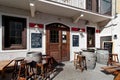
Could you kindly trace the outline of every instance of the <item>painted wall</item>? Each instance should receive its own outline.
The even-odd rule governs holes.
[[[45,33],[45,25],[52,23],[61,23],[66,25],[70,27],[78,27],[85,28],[86,30],[86,26],[90,26],[95,27],[96,25],[96,24],[91,22],[87,25],[85,25],[85,21],[84,20],[80,20],[79,22],[75,24],[73,23],[71,18],[69,18],[58,16],[42,13],[35,14],[37,15],[34,17],[30,17],[30,15],[29,11],[22,10],[13,8],[11,8],[0,6],[1,7],[0,10],[0,44],[2,44],[2,26],[1,21],[2,23],[1,16],[2,15],[6,15],[19,17],[23,17],[27,19],[27,49],[25,50],[2,50],[2,45],[0,45],[0,60],[10,59],[14,59],[16,57],[21,57],[21,56],[25,57],[27,52],[32,51],[39,51],[43,53],[44,54],[46,54],[45,48],[46,50],[45,42],[46,44]],[[84,37],[81,36],[79,32],[75,32],[71,31],[70,34],[70,61],[72,61],[74,56],[73,56],[75,51],[79,51],[83,48],[86,48],[86,44],[87,46],[86,41],[87,40],[86,37],[87,37],[86,32],[83,32]],[[42,36],[42,48],[31,48],[31,33],[40,33],[40,32],[33,29],[34,28],[29,28],[29,22],[35,23],[44,24],[44,34]],[[79,47],[72,47],[72,35],[75,35],[73,34],[78,35],[79,35]],[[97,37],[95,37],[99,39],[98,35],[100,34],[96,34]],[[99,41],[100,40],[96,40],[96,43],[99,43]],[[98,46],[99,48],[99,45],[99,44],[95,46]]]
[[[119,13],[120,13],[120,0],[116,0],[116,12]]]
[[[120,14],[117,14],[117,17],[111,20],[105,27],[102,31],[101,30],[100,36],[112,36],[113,46],[113,53],[115,53],[119,54],[119,59],[120,57]],[[117,39],[114,39],[114,35],[117,35]]]

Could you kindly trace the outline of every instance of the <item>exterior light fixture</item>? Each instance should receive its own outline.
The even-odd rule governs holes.
[[[35,28],[36,33],[38,29],[39,28],[37,24],[34,26]]]
[[[82,32],[82,29],[79,29],[80,32]]]
[[[42,30],[39,26],[39,24],[36,24],[34,27],[36,32],[39,31],[40,33],[44,33],[43,28]]]
[[[34,7],[36,5],[34,3],[30,3],[30,6]]]
[[[81,37],[84,37],[83,32],[84,31],[80,28],[79,30]]]
[[[83,17],[84,15],[85,14],[81,14],[80,17]]]

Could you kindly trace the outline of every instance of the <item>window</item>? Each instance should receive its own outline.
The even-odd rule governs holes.
[[[26,49],[26,19],[24,18],[20,18],[16,17],[8,16],[3,15],[2,18],[3,33],[3,40],[2,38],[3,44],[3,50],[9,49],[7,50],[16,49]]]
[[[92,10],[92,0],[87,0],[86,3],[86,9],[88,10]]]
[[[50,43],[58,43],[59,41],[59,31],[54,30],[50,30]]]
[[[74,35],[72,36],[73,40],[73,47],[79,47],[79,35]]]

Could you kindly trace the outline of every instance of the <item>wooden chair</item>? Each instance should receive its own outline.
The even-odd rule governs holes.
[[[35,80],[36,79],[35,74],[36,66],[36,61],[34,64],[31,62],[32,63],[27,63],[27,61],[22,61],[21,60],[20,65],[18,73],[18,77],[17,80],[27,80],[31,79],[29,80],[34,79]],[[35,65],[35,67],[31,66],[32,65],[30,64]]]
[[[77,59],[76,63],[75,67],[76,65],[76,69],[79,68],[82,72],[85,68],[87,71],[86,59],[86,57],[82,55],[77,55]]]
[[[75,67],[78,61],[77,56],[79,53],[80,52],[74,52],[74,65]]]
[[[17,80],[27,80],[27,76],[28,72],[27,66],[25,61],[21,61],[20,64],[19,71],[18,72],[18,76]]]
[[[118,55],[119,54],[109,54],[107,65],[113,65],[114,63],[118,63],[119,62]]]
[[[14,71],[12,73],[12,80],[16,80],[18,77],[19,64],[20,63],[23,61],[24,61],[24,57],[18,57],[14,59],[15,63],[14,64]]]

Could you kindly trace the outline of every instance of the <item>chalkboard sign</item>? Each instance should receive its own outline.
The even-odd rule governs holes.
[[[73,35],[73,47],[78,47],[79,45],[79,35]]]
[[[110,52],[108,53],[112,53],[113,42],[107,41],[105,41],[103,42],[104,46],[103,44],[105,50],[106,49]]]
[[[31,36],[31,47],[34,48],[41,48],[42,46],[42,33],[32,33]]]

